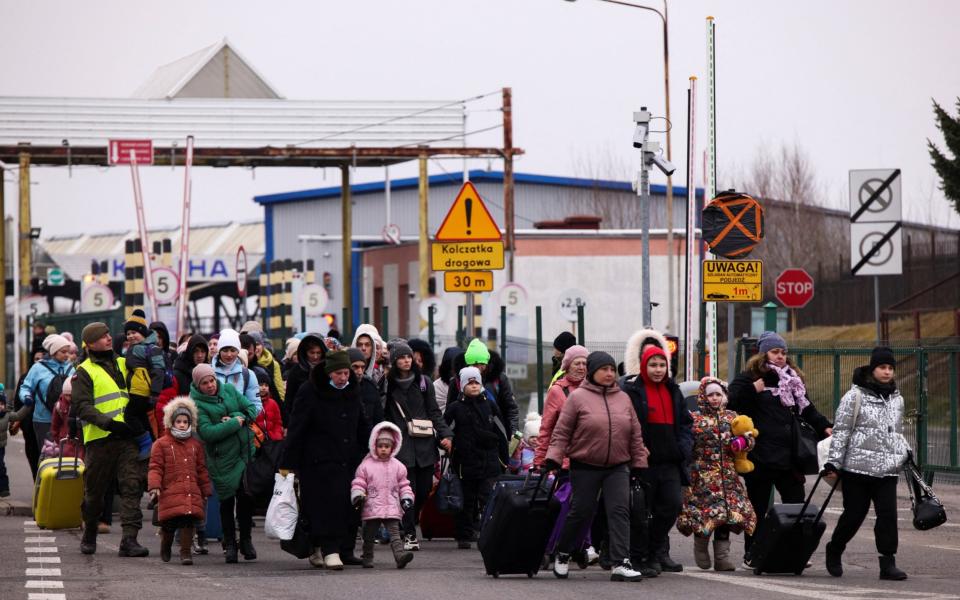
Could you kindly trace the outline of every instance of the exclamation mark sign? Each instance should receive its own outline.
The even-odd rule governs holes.
[[[472,198],[466,198],[464,202],[466,218],[466,227],[467,225],[466,234],[471,236],[471,232],[472,206]]]

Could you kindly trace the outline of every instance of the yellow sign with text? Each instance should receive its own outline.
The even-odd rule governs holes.
[[[449,292],[485,292],[493,290],[493,271],[448,271],[444,273],[444,291]]]
[[[431,268],[435,271],[479,271],[500,270],[504,269],[504,245],[502,241],[493,241],[489,242],[454,242],[448,243],[434,242],[431,247]]]
[[[756,260],[704,260],[702,270],[702,299],[706,302],[759,302],[763,300],[762,285],[762,261]]]

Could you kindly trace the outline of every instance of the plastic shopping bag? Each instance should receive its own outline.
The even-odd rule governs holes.
[[[285,477],[279,474],[275,474],[275,483],[272,497],[268,507],[265,523],[265,533],[268,538],[282,540],[292,540],[297,526],[299,510],[294,482],[295,478],[294,474],[290,473]]]

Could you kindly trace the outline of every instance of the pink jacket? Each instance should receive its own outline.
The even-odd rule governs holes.
[[[361,516],[362,520],[385,519],[401,519],[403,514],[400,503],[404,499],[414,500],[414,495],[407,477],[407,468],[395,457],[400,448],[402,436],[400,429],[392,423],[384,421],[374,427],[369,438],[370,453],[366,456],[358,468],[351,484],[351,501],[360,496],[366,497]],[[393,434],[394,444],[390,458],[384,461],[376,457],[376,439],[384,429]]]
[[[579,387],[583,380],[571,380],[565,375],[553,383],[548,391],[544,407],[538,439],[538,446],[535,453],[534,465],[540,468],[545,459],[550,440],[557,421],[569,394]],[[569,460],[565,457],[561,465],[565,469],[569,469]],[[563,392],[566,387],[568,392]]]
[[[549,443],[547,457],[561,464],[565,456],[574,461],[594,466],[605,467],[628,463],[633,468],[646,468],[649,453],[644,445],[639,422],[629,396],[615,383],[607,389],[586,380],[569,397],[563,407]]]

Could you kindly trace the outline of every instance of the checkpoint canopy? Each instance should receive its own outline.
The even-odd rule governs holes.
[[[500,230],[473,184],[465,182],[438,230],[431,248],[431,270],[444,272],[444,290],[448,292],[474,292],[493,291],[493,270],[502,270],[504,266],[504,246]]]

